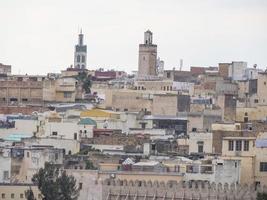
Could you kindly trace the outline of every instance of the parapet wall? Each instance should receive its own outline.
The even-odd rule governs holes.
[[[219,184],[203,182],[169,182],[166,184],[163,182],[140,181],[112,180],[108,179],[103,182],[103,194],[102,199],[109,200],[124,198],[123,199],[127,198],[136,200],[140,199],[144,200],[145,198],[152,199],[158,198],[165,199],[163,198],[176,199],[181,199],[212,200],[234,199],[237,200],[256,200],[257,192],[267,192],[267,186],[259,187],[255,188],[255,185],[242,185],[234,184],[230,185],[226,184]]]

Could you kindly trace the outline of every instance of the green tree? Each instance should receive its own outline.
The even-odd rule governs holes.
[[[257,193],[257,200],[267,200],[267,193]]]
[[[77,200],[77,199],[79,195],[79,191],[76,186],[76,181],[73,176],[68,176],[65,171],[61,172],[60,171],[55,165],[48,163],[46,163],[44,168],[39,169],[39,171],[34,175],[32,179],[33,183],[37,185],[39,189],[43,196],[43,200]]]
[[[86,164],[85,169],[91,170],[95,170],[98,168],[96,168],[91,160],[86,160]]]
[[[91,76],[89,75],[84,71],[80,72],[79,73],[76,77],[76,78],[82,85],[82,89],[86,92],[84,93],[89,93],[91,92],[91,88],[90,90],[92,84],[91,81]]]
[[[31,188],[31,187],[26,191],[25,192],[25,196],[27,200],[36,200],[36,197],[35,199],[34,194]]]

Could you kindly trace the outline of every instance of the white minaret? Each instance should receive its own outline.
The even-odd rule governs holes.
[[[81,29],[78,40],[78,44],[76,45],[75,46],[74,63],[74,67],[78,69],[86,69],[87,53],[87,45],[85,45],[83,44],[83,40],[84,34],[83,36],[82,31]]]
[[[157,63],[157,45],[153,44],[153,33],[149,30],[144,33],[144,44],[140,44],[139,47],[139,54],[138,73],[138,78],[142,79],[145,78],[154,77],[157,75],[157,71],[156,67]]]

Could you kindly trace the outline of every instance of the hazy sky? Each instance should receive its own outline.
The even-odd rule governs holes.
[[[251,66],[256,62],[260,68],[267,68],[267,0],[0,0],[0,63],[12,65],[13,73],[44,74],[48,72],[58,72],[73,64],[74,46],[77,42],[78,29],[82,26],[87,46],[87,69],[95,69],[101,67],[130,71],[137,69],[138,61],[138,44],[143,42],[143,32],[149,29],[153,32],[154,43],[158,45],[158,54],[165,62],[165,69],[171,69],[179,66],[179,59],[184,59],[184,69],[189,69],[190,66],[217,66],[217,62],[246,61]]]

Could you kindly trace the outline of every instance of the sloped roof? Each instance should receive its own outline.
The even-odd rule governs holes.
[[[82,118],[78,123],[78,125],[92,125],[96,126],[97,125],[96,121],[95,121],[90,118]]]
[[[98,117],[113,118],[119,118],[120,114],[119,113],[107,110],[97,109],[91,109],[93,110],[88,110],[81,112],[80,116],[83,117]]]

